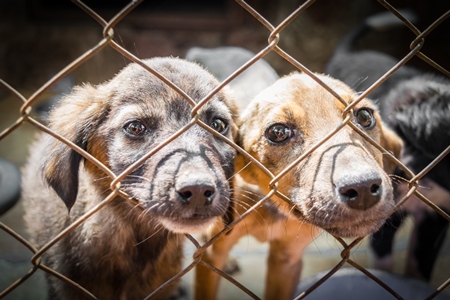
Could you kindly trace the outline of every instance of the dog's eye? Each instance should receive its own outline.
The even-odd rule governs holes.
[[[371,129],[375,126],[376,122],[376,120],[373,114],[373,111],[369,109],[365,108],[358,110],[355,115],[357,123],[359,124],[366,129]]]
[[[146,132],[146,128],[141,122],[137,121],[133,121],[128,123],[124,126],[124,131],[128,134],[132,136],[137,137],[143,136]]]
[[[280,144],[287,141],[289,139],[293,137],[294,133],[292,129],[282,124],[274,124],[267,128],[265,132],[265,137],[271,142],[276,144]]]
[[[225,134],[228,128],[228,124],[223,120],[219,118],[214,118],[211,123],[211,127],[221,134]]]

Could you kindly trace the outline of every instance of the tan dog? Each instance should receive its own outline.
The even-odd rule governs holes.
[[[292,299],[301,274],[303,250],[316,234],[318,226],[335,235],[345,237],[361,237],[374,232],[383,224],[394,204],[391,182],[388,173],[393,171],[395,164],[383,159],[383,154],[348,125],[343,128],[282,177],[278,183],[278,190],[291,199],[295,207],[275,197],[237,224],[230,233],[219,238],[203,256],[203,260],[223,270],[229,252],[238,239],[247,234],[254,235],[258,240],[270,242],[265,294],[265,299]],[[295,73],[278,80],[275,84],[261,92],[249,105],[243,113],[239,136],[239,145],[276,175],[281,172],[301,155],[338,126],[343,120],[344,105],[306,74]],[[400,139],[382,123],[376,108],[370,101],[365,99],[354,107],[352,122],[387,150],[398,156],[402,145]],[[270,178],[255,164],[250,163],[242,156],[238,156],[237,170],[242,170],[240,174],[247,183],[241,184],[240,191],[236,190],[236,218],[261,198],[248,183],[256,185],[264,195],[269,193]],[[220,276],[199,264],[196,277],[196,299],[213,299],[217,291]],[[318,75],[320,79],[350,104],[358,97],[354,91],[340,81],[324,76]],[[219,225],[207,237],[208,239],[220,230]]]
[[[71,279],[100,299],[143,299],[181,270],[184,233],[198,232],[205,229],[219,218],[226,215],[232,190],[228,180],[234,173],[235,149],[199,125],[194,125],[160,150],[154,153],[121,182],[121,189],[140,203],[141,207],[118,196],[43,254],[43,263]],[[155,76],[137,64],[130,64],[109,82],[96,86],[87,85],[76,88],[50,115],[50,128],[82,148],[99,160],[117,175],[190,122],[192,106],[181,96]],[[102,201],[110,192],[111,179],[90,161],[50,135],[42,134],[31,149],[32,153],[23,173],[23,198],[26,211],[25,216],[33,242],[41,248],[66,227]],[[155,58],[144,62],[176,85],[198,103],[219,84],[214,77],[196,64],[173,58]],[[198,112],[200,120],[224,136],[233,140],[237,134],[236,106],[223,90],[210,99]],[[50,275],[50,299],[84,299],[85,295],[65,282]],[[176,286],[172,285],[156,295],[158,299],[167,299],[177,294]]]

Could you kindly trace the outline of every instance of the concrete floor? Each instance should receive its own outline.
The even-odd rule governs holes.
[[[237,260],[242,271],[234,275],[236,279],[262,298],[264,282],[267,245],[258,243],[252,237],[242,239],[231,253]],[[16,280],[25,275],[31,268],[29,261],[31,254],[24,246],[4,231],[0,229],[0,291],[5,289]],[[308,246],[304,258],[304,267],[302,278],[333,268],[340,260],[341,247],[334,238],[324,233]],[[0,157],[9,160],[19,166],[23,165],[27,152],[27,146],[36,131],[30,124],[24,124],[9,136],[0,141]],[[3,299],[45,299],[46,294],[45,285],[42,272],[38,271],[28,280],[6,297]],[[19,111],[21,104],[18,100],[4,94],[0,94],[0,132],[13,123],[19,116]],[[450,234],[446,241],[436,265],[431,284],[439,285],[450,277]],[[0,218],[0,222],[9,227],[22,236],[27,237],[22,221],[23,209],[20,202]],[[402,273],[404,257],[408,241],[407,237],[411,227],[409,222],[401,229],[395,244],[395,273]],[[365,239],[352,253],[352,259],[364,267],[371,267],[371,255]],[[245,299],[250,298],[231,284],[222,279],[219,299]],[[186,264],[189,264],[193,251],[193,246],[187,240],[186,253]],[[192,271],[183,278],[188,288],[192,287]],[[450,295],[450,287],[444,291]]]

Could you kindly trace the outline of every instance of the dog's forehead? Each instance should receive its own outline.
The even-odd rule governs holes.
[[[168,85],[165,80],[170,82],[190,96],[194,101],[198,102],[215,88],[219,83],[210,73],[195,63],[176,58],[162,58],[158,57],[142,61],[154,72],[152,72],[146,69],[142,66],[135,63],[130,64],[117,74],[112,80],[108,82],[105,88],[110,90],[115,94],[124,96],[122,98],[130,97],[131,98],[149,94],[154,95],[169,93],[176,91]]]
[[[282,78],[259,94],[250,105],[249,116],[255,113],[267,119],[272,119],[277,116],[288,115],[295,115],[296,118],[305,118],[312,117],[313,114],[320,114],[320,115],[338,112],[342,112],[346,107],[325,89],[307,75],[299,74],[294,74]],[[350,90],[344,89],[337,92],[345,98],[352,98],[347,94]]]
[[[124,111],[137,111],[138,105],[140,105],[142,110],[146,110],[150,107],[154,110],[171,110],[175,109],[180,112],[192,109],[192,106],[184,96],[154,74],[137,64],[130,64],[125,68],[103,87],[108,92],[113,95],[110,103],[112,111],[119,109],[124,105],[134,105],[133,108]],[[193,101],[198,103],[211,93],[219,84],[216,78],[197,64],[176,58],[152,58],[154,59],[144,60],[145,64],[172,83],[190,97]],[[229,108],[233,109],[233,103],[228,97],[226,92],[222,90],[215,95],[214,94],[198,112],[214,109],[220,111],[229,112]]]
[[[312,102],[316,108],[316,104],[325,101],[335,103],[328,103],[328,105],[338,107],[341,109],[345,108],[343,104],[337,99],[323,86],[313,78],[305,74],[299,74],[295,73],[286,77],[284,82],[282,82],[283,86],[288,92],[288,93],[302,101],[295,101],[300,105],[304,105],[309,106]],[[355,94],[355,92],[345,84],[340,81],[328,76],[316,74],[317,79],[327,86],[342,98],[349,103],[353,102]]]
[[[300,112],[302,111],[309,112],[309,115],[316,113],[327,115],[329,113],[335,114],[336,112],[341,113],[345,110],[345,105],[315,80],[306,74],[295,73],[282,78],[259,94],[251,104],[252,107],[265,115],[270,115],[270,113],[282,112],[286,110],[284,107],[291,107],[291,110]],[[355,101],[358,97],[355,91],[342,82],[333,78],[323,75],[316,75],[318,79],[330,88],[349,104]],[[358,103],[356,107],[369,107],[376,111],[375,105],[367,99],[364,99]]]

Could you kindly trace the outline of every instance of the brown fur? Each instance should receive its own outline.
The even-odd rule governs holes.
[[[346,126],[278,180],[278,190],[292,200],[294,207],[275,196],[233,228],[231,233],[220,238],[203,256],[203,260],[219,268],[223,268],[229,252],[238,239],[246,234],[254,235],[258,240],[270,242],[265,294],[265,299],[292,299],[301,273],[303,251],[317,233],[319,227],[337,236],[349,237],[354,236],[361,237],[376,231],[388,216],[388,212],[394,207],[391,182],[388,173],[393,171],[394,164],[383,158],[383,154],[349,126]],[[249,105],[243,114],[239,135],[240,146],[270,170],[274,175],[278,174],[342,122],[344,105],[307,75],[294,73],[279,80],[273,85],[260,93]],[[237,161],[237,169],[245,182],[236,183],[240,188],[234,195],[240,199],[236,202],[236,217],[270,191],[269,184],[271,180],[258,166],[239,155]],[[354,109],[355,117],[352,121],[356,124],[356,113],[364,107],[372,111],[376,122],[373,128],[362,129],[373,139],[395,155],[399,155],[402,145],[400,139],[383,124],[377,111],[371,102],[364,99]],[[220,276],[199,264],[196,276],[196,299],[214,299]],[[317,76],[350,104],[357,98],[356,93],[340,81],[324,76]],[[274,124],[283,124],[289,127],[294,134],[283,143],[277,144],[269,141],[266,132]],[[352,202],[350,188],[358,192],[358,201]],[[218,226],[208,237],[217,234]]]
[[[120,182],[122,190],[140,203],[140,207],[118,196],[43,254],[43,263],[73,280],[101,299],[142,299],[181,270],[183,233],[202,231],[230,208],[231,187],[228,180],[233,174],[236,150],[198,125],[194,126],[155,153]],[[130,64],[110,81],[100,85],[78,87],[51,112],[49,127],[91,154],[117,175],[188,123],[192,108],[186,100],[149,72],[137,64]],[[33,242],[41,248],[66,227],[95,206],[109,195],[111,179],[99,168],[63,143],[43,133],[31,148],[31,155],[23,173],[23,198],[26,211],[25,217]],[[217,80],[198,65],[174,58],[155,58],[144,62],[174,83],[197,102],[202,99],[218,85]],[[199,119],[233,141],[237,134],[236,107],[225,91],[221,91],[199,110]],[[82,293],[53,276],[48,276],[50,283],[50,297],[57,299],[84,299]],[[178,293],[175,284],[157,294],[157,298],[166,299]],[[140,125],[146,126],[139,134],[132,134],[139,131]]]

